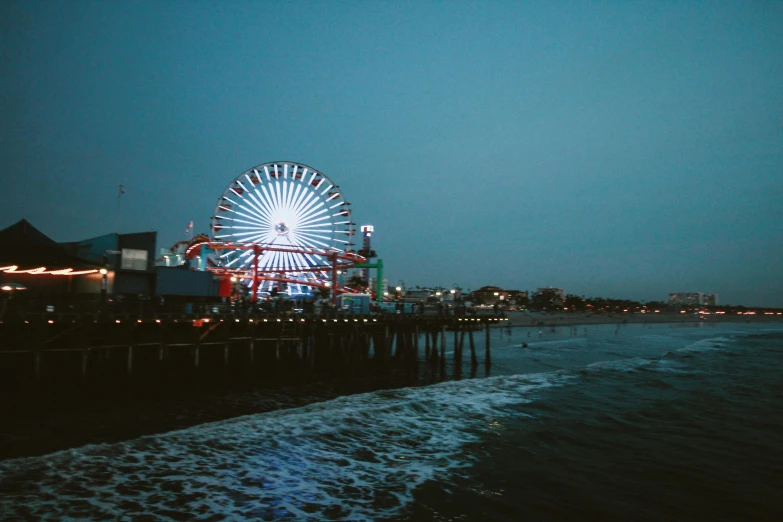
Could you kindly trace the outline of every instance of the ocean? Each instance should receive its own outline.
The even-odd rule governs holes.
[[[125,435],[114,433],[116,441],[79,445],[47,454],[0,460],[0,520],[385,520],[389,521],[648,520],[783,520],[783,324],[642,324],[496,329],[492,332],[493,359],[489,376],[483,366],[472,376],[468,362],[456,373],[451,355],[443,374],[423,363],[412,383],[386,381],[391,387],[346,395],[310,387],[297,398],[269,409],[269,395],[244,393],[212,400],[210,408],[226,408],[229,401],[244,405],[235,411],[252,411],[253,396],[265,402],[261,412],[138,437],[130,425]],[[369,388],[385,388],[377,379]]]

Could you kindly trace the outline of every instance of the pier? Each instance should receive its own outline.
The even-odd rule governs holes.
[[[460,372],[467,351],[472,369],[482,364],[488,369],[491,364],[490,327],[506,323],[506,318],[498,316],[461,317],[434,315],[391,315],[318,317],[290,314],[264,317],[207,317],[194,319],[140,318],[93,319],[82,317],[51,319],[41,316],[12,323],[0,323],[0,366],[3,393],[68,390],[76,389],[109,392],[140,386],[147,389],[164,388],[173,383],[198,388],[217,382],[261,382],[321,374],[355,376],[365,371],[411,367],[421,363],[446,366],[448,344],[453,354],[455,372]],[[483,350],[477,350],[477,336],[484,334]]]

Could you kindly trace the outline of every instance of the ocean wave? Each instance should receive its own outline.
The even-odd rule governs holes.
[[[575,338],[544,341],[537,341],[535,340],[520,344],[515,344],[510,347],[515,348],[522,348],[526,343],[528,348],[544,348],[548,349],[557,348],[568,348],[583,347],[587,346],[588,342],[586,338],[583,337],[579,338]]]
[[[722,337],[715,337],[713,338],[703,339],[676,350],[677,353],[692,353],[710,351],[723,351],[732,342],[732,338]]]
[[[586,368],[586,372],[595,371],[607,371],[634,372],[645,366],[653,364],[654,360],[638,357],[632,357],[628,358],[605,361],[602,361],[590,364]]]
[[[692,368],[687,368],[675,361],[668,359],[662,358],[656,360],[654,370],[658,372],[683,375],[687,374],[689,375],[701,373],[700,371]]]
[[[461,451],[465,445],[479,441],[482,433],[498,429],[498,420],[515,411],[508,406],[529,403],[544,389],[565,383],[571,378],[561,373],[508,376],[448,382],[422,388],[410,388],[343,397],[295,409],[252,415],[116,444],[93,445],[43,456],[0,462],[0,492],[5,500],[0,507],[0,519],[19,517],[54,521],[66,518],[111,519],[151,516],[158,520],[175,520],[186,512],[196,518],[209,515],[227,519],[364,520],[392,515],[412,500],[413,490],[424,482],[447,477],[472,463]]]
[[[685,366],[675,361],[657,357],[650,358],[636,357],[625,357],[627,358],[599,362],[588,365],[584,371],[585,373],[596,372],[607,372],[605,371],[627,373],[650,372],[678,374],[692,374],[700,372]]]

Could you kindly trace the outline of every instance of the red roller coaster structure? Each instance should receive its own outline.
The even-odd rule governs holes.
[[[257,289],[260,281],[301,284],[303,280],[293,276],[305,272],[317,272],[324,277],[308,281],[308,286],[319,288],[327,288],[331,290],[332,302],[336,300],[338,293],[349,292],[350,288],[338,286],[338,270],[345,270],[366,262],[365,258],[353,252],[344,252],[333,249],[325,249],[253,243],[242,243],[207,241],[200,241],[190,245],[185,252],[186,257],[193,260],[197,255],[204,258],[206,252],[241,251],[250,251],[250,270],[243,268],[236,269],[223,266],[206,266],[202,268],[217,274],[226,274],[238,279],[250,281],[251,295],[251,302],[255,302],[258,297]],[[267,266],[262,269],[259,268],[259,259],[269,252],[296,254],[323,261],[315,265],[293,269],[286,267]]]

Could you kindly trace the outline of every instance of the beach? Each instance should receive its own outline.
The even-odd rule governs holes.
[[[783,315],[766,315],[760,312],[754,315],[722,314],[700,314],[668,312],[654,313],[600,313],[602,314],[574,312],[548,313],[511,311],[506,313],[507,323],[499,326],[521,327],[526,326],[566,326],[608,324],[628,324],[632,323],[651,324],[704,322],[712,324],[716,323],[769,324],[783,323]]]

